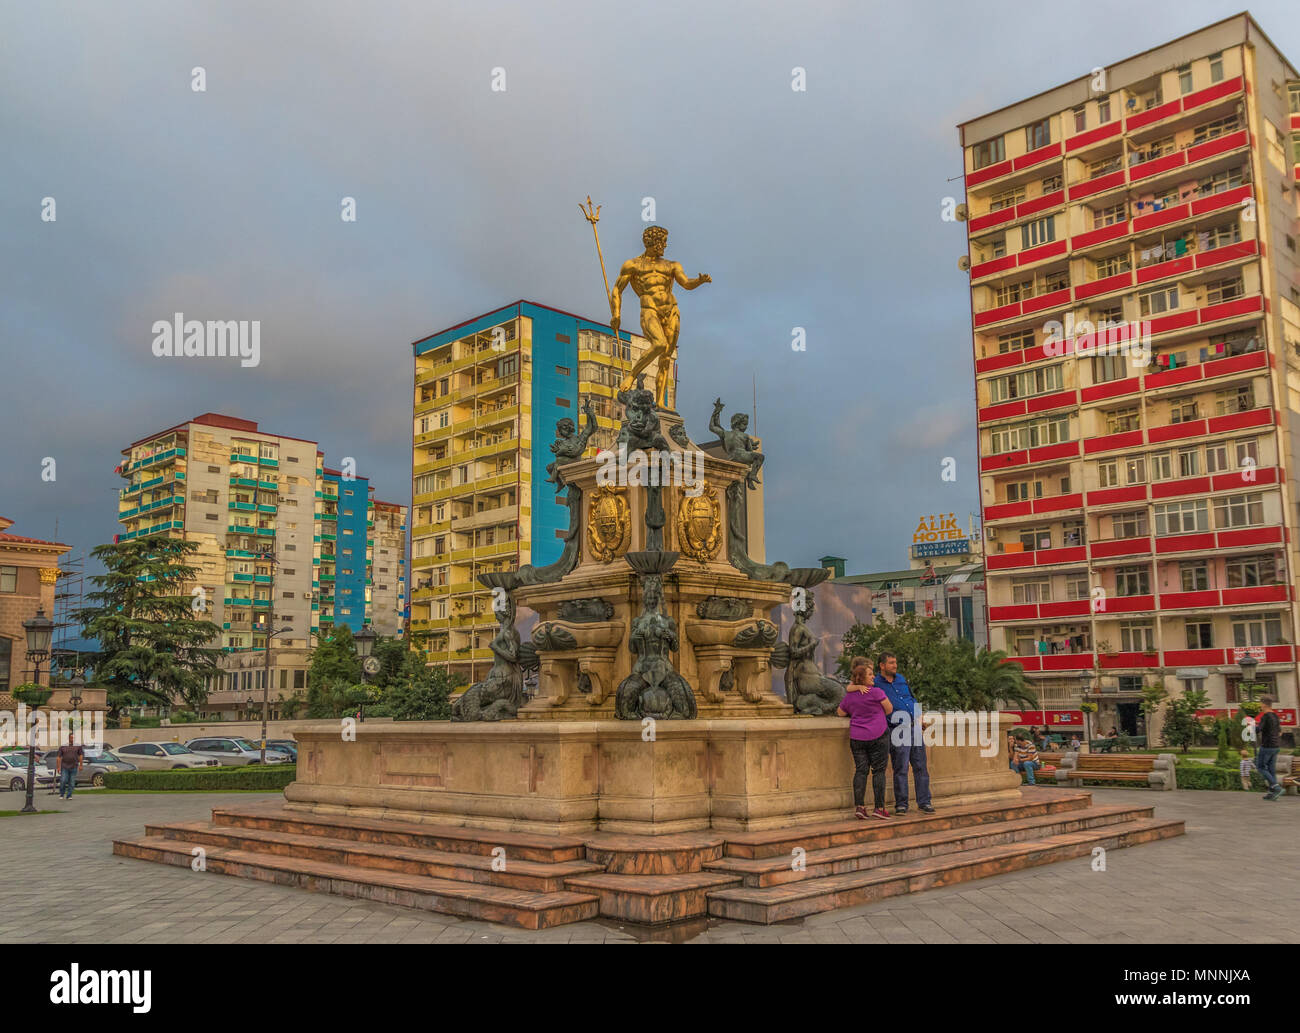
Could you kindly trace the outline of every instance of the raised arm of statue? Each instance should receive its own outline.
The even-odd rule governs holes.
[[[590,397],[584,403],[583,410],[586,420],[579,436],[583,448],[584,450],[588,441],[598,428],[596,415],[592,407]]]
[[[719,398],[715,400],[712,414],[709,425],[710,432],[717,434],[721,440],[726,432],[720,422],[720,416],[724,408],[724,402]]]

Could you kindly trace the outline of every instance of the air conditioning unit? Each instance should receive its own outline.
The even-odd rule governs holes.
[[[995,540],[996,536],[996,532],[994,528],[985,528],[986,540],[991,541]]]
[[[971,263],[970,258],[966,255],[961,255],[958,260],[957,265],[959,269],[964,272],[969,271],[971,267]]]

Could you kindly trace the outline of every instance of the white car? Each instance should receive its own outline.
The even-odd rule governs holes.
[[[259,744],[240,737],[217,737],[215,738],[200,738],[188,741],[185,745],[195,753],[210,758],[216,759],[221,766],[240,766],[261,764],[261,749]],[[285,763],[290,761],[288,756],[268,747],[266,754],[266,763],[271,764]]]
[[[220,762],[214,758],[199,754],[187,746],[171,741],[147,741],[130,743],[116,748],[113,752],[121,758],[129,761],[144,770],[169,769],[219,766]]]
[[[0,790],[4,789],[22,791],[26,790],[27,762],[27,757],[25,753],[20,757],[15,753],[0,754]]]

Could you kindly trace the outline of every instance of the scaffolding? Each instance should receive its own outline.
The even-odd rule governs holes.
[[[60,558],[58,579],[55,588],[53,615],[54,624],[51,657],[51,680],[70,678],[80,673],[85,665],[85,651],[82,647],[81,624],[76,615],[85,605],[86,553],[75,556],[66,555]]]

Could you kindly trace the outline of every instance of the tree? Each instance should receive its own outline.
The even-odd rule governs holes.
[[[388,705],[395,720],[445,720],[450,718],[449,694],[460,683],[460,679],[449,676],[445,669],[426,665],[421,654],[408,651],[399,677],[389,684],[383,695],[384,702]]]
[[[354,714],[360,706],[369,700],[369,693],[366,686],[341,679],[318,679],[309,683],[307,693],[307,717],[315,719],[332,719]]]
[[[206,680],[218,671],[219,648],[208,644],[218,640],[221,631],[215,624],[196,615],[204,609],[201,595],[192,595],[187,586],[197,579],[200,569],[185,562],[198,548],[198,543],[165,537],[153,537],[95,547],[90,555],[104,565],[106,573],[90,578],[100,589],[86,595],[91,604],[74,614],[86,638],[98,641],[100,649],[88,657],[98,682],[106,686],[109,703],[115,709],[143,700],[166,706],[181,698],[192,710],[206,701]]]
[[[406,659],[410,654],[409,644],[403,638],[393,637],[383,637],[376,641],[372,650],[372,655],[378,658],[381,664],[380,669],[369,681],[378,689],[383,690],[401,678]]]
[[[319,639],[316,647],[311,651],[307,678],[309,691],[313,686],[322,690],[327,683],[345,683],[353,686],[361,681],[361,669],[350,627],[341,624],[334,626],[330,635]]]
[[[1203,733],[1202,724],[1196,716],[1199,700],[1192,698],[1198,690],[1184,690],[1182,696],[1174,699],[1170,704],[1162,732],[1164,743],[1169,746],[1180,747],[1185,754],[1191,745],[1195,745]]]

